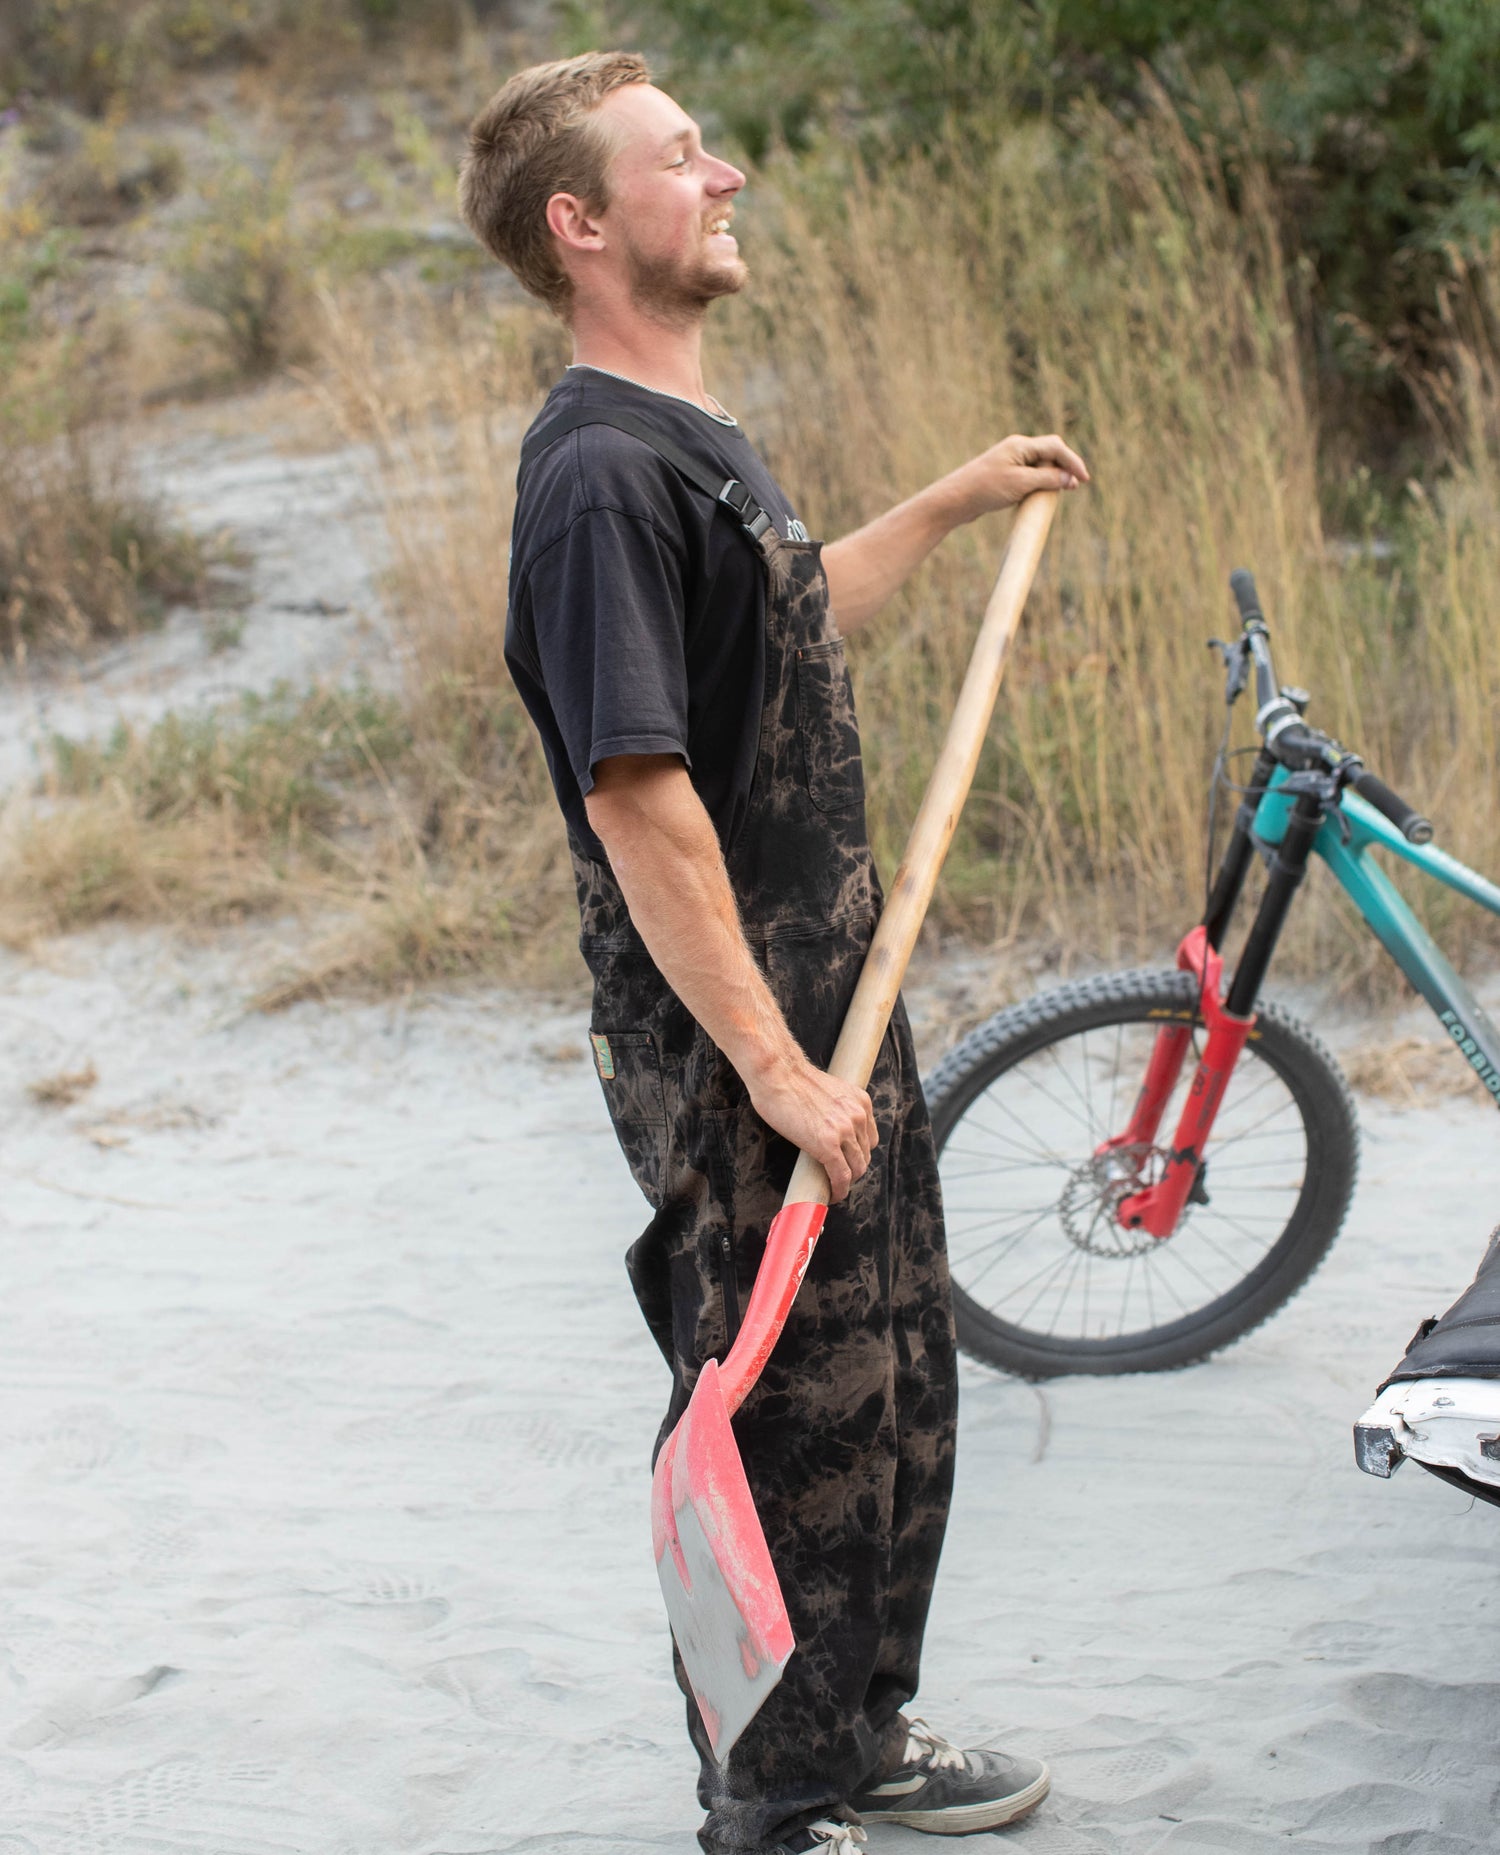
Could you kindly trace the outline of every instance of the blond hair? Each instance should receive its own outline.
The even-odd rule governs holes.
[[[593,212],[608,206],[608,167],[614,145],[593,113],[608,94],[624,85],[650,82],[649,68],[639,54],[599,51],[530,67],[513,75],[472,120],[458,182],[459,206],[470,231],[535,294],[566,321],[573,291],[546,220],[547,201],[558,192],[575,195]]]

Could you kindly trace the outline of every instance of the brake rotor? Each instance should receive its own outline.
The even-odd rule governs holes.
[[[1120,1201],[1149,1185],[1148,1169],[1153,1158],[1165,1163],[1169,1155],[1154,1146],[1117,1147],[1092,1156],[1071,1172],[1058,1204],[1059,1218],[1067,1238],[1080,1250],[1106,1259],[1121,1260],[1144,1254],[1161,1241],[1143,1229],[1128,1229],[1121,1225],[1116,1214]]]

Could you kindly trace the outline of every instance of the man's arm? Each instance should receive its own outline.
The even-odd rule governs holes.
[[[1090,480],[1084,461],[1055,435],[1040,437],[1011,436],[857,530],[824,548],[822,557],[830,588],[830,601],[841,630],[847,634],[874,615],[950,530],[983,514],[1015,504],[1037,489],[1074,489]]]
[[[868,1094],[817,1069],[799,1048],[746,943],[716,833],[680,759],[673,755],[627,755],[604,759],[594,768],[595,784],[584,800],[589,822],[603,844],[635,925],[661,974],[745,1081],[752,1104],[769,1126],[818,1160],[828,1173],[833,1201],[840,1202],[865,1171],[879,1138]]]

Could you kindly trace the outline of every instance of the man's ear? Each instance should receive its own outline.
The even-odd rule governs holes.
[[[603,231],[596,215],[579,197],[565,193],[556,193],[549,198],[546,208],[546,221],[549,229],[564,247],[575,250],[601,250],[605,243]]]

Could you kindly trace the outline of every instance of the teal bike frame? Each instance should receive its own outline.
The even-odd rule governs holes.
[[[1095,1158],[1117,1157],[1123,1178],[1142,1179],[1145,1155],[1161,1154],[1160,1174],[1118,1198],[1114,1214],[1121,1226],[1168,1238],[1203,1185],[1206,1146],[1229,1080],[1254,1029],[1257,998],[1285,921],[1313,855],[1320,857],[1417,992],[1428,1001],[1458,1051],[1500,1107],[1500,1033],[1372,854],[1389,850],[1433,879],[1500,916],[1500,888],[1431,843],[1432,826],[1327,735],[1303,722],[1308,693],[1278,685],[1252,577],[1241,570],[1230,577],[1244,626],[1238,641],[1218,645],[1227,666],[1226,701],[1231,708],[1253,673],[1261,746],[1201,922],[1183,938],[1176,965],[1195,979],[1197,1011],[1160,1026],[1130,1121],[1099,1148]],[[1221,947],[1257,853],[1267,865],[1267,884],[1232,978],[1226,988]],[[1162,1120],[1192,1046],[1195,1018],[1207,1033],[1174,1131],[1163,1146]]]
[[[1353,791],[1345,791],[1338,808],[1324,818],[1311,847],[1314,854],[1322,859],[1416,991],[1429,1003],[1442,1026],[1500,1107],[1500,1033],[1371,852],[1385,849],[1494,914],[1500,915],[1500,888],[1435,845],[1409,843],[1395,825]],[[1278,766],[1256,809],[1251,836],[1259,846],[1271,850],[1283,843],[1293,800],[1279,790],[1289,777],[1286,769]]]

